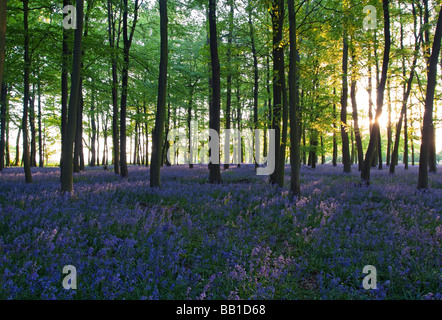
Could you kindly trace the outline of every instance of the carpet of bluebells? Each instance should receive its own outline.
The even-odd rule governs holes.
[[[23,168],[6,168],[0,175],[0,299],[442,299],[442,170],[429,176],[431,188],[425,192],[416,190],[418,167],[406,171],[399,165],[396,176],[390,176],[387,169],[380,171],[373,169],[371,186],[361,186],[356,166],[351,174],[342,174],[342,167],[320,166],[313,171],[303,167],[301,180],[302,196],[295,201],[288,191],[290,170],[286,168],[286,188],[269,185],[268,177],[256,176],[252,167],[244,166],[222,170],[223,184],[207,184],[208,168],[201,165],[191,169],[185,166],[162,167],[162,188],[149,188],[149,168],[130,166],[127,180],[101,168],[90,168],[74,176],[74,195],[68,196],[60,194],[59,168],[33,168],[34,184],[24,184]],[[77,271],[77,290],[65,290],[62,285],[65,275],[62,271],[65,265],[74,265]],[[362,285],[365,275],[362,270],[367,265],[374,265],[377,271],[377,289],[365,290]]]

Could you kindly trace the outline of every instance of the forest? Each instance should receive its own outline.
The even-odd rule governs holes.
[[[97,299],[161,300],[236,299],[349,299],[442,300],[442,114],[441,1],[427,0],[67,0],[57,3],[47,0],[0,0],[0,299],[72,300]]]

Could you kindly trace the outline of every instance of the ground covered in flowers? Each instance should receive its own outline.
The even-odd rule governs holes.
[[[356,166],[350,175],[342,175],[342,167],[320,166],[315,170],[301,169],[302,196],[294,202],[287,189],[269,185],[268,178],[254,175],[254,168],[245,165],[222,171],[223,184],[215,185],[207,184],[208,171],[206,166],[196,166],[193,170],[183,165],[162,169],[162,188],[156,189],[149,188],[149,170],[144,167],[129,167],[129,179],[122,179],[111,171],[90,168],[74,177],[74,196],[68,197],[59,194],[59,168],[33,169],[34,184],[25,185],[22,168],[9,168],[0,173],[0,299],[442,299],[442,173],[430,175],[430,190],[423,192],[416,190],[417,167],[406,171],[398,167],[396,176],[390,177],[387,170],[372,170],[372,183],[369,187],[361,186]],[[65,265],[74,265],[77,271],[77,290],[65,290],[62,285]],[[374,265],[377,271],[377,289],[365,290],[362,285],[365,265]],[[289,168],[286,168],[286,185],[289,186]]]

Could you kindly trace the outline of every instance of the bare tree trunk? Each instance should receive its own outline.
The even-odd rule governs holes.
[[[391,45],[390,32],[390,25],[389,2],[388,0],[383,0],[384,24],[384,28],[385,46],[383,59],[382,72],[380,83],[377,89],[377,106],[375,118],[373,126],[372,126],[369,144],[365,157],[364,164],[363,168],[361,172],[361,177],[363,181],[368,185],[370,182],[370,171],[371,165],[373,158],[376,145],[378,145],[378,140],[380,140],[379,119],[383,108],[384,92],[386,84],[390,49]]]
[[[62,55],[62,61],[61,84],[61,140],[62,142],[66,140],[67,128],[68,98],[68,79],[69,59],[70,53],[68,44],[70,31],[64,27],[63,30]],[[69,0],[63,0],[63,6],[71,5]],[[60,160],[60,168],[63,164],[62,160],[63,158],[63,147],[62,149]]]
[[[162,156],[163,137],[166,112],[167,82],[168,49],[168,28],[167,5],[167,0],[159,0],[160,10],[160,23],[161,45],[161,50],[160,65],[157,108],[155,124],[152,140],[152,154],[150,172],[150,187],[160,187],[160,172]]]
[[[273,184],[277,184],[282,187],[284,183],[284,172],[280,171],[281,166],[280,162],[285,160],[280,158],[281,152],[281,120],[282,98],[282,89],[283,87],[282,82],[284,79],[284,60],[283,49],[281,45],[283,38],[284,6],[284,0],[273,0],[271,5],[270,12],[272,18],[273,34],[273,74],[273,112],[272,127],[275,131],[275,169],[274,173],[270,175],[270,182]]]
[[[122,87],[121,100],[120,107],[121,105],[120,122],[120,175],[124,178],[128,176],[127,160],[126,151],[126,129],[127,107],[127,97],[129,74],[129,55],[133,37],[137,21],[138,15],[138,0],[135,1],[134,18],[132,28],[129,36],[128,33],[128,0],[123,0],[123,46],[123,57],[124,59],[122,71]]]
[[[413,5],[414,24],[415,42],[415,46],[414,57],[411,68],[410,74],[406,84],[403,84],[403,92],[402,107],[399,119],[396,125],[396,130],[395,141],[392,153],[390,166],[389,170],[390,174],[395,174],[395,168],[398,162],[398,158],[400,137],[403,118],[404,120],[404,159],[405,169],[408,169],[408,130],[407,107],[407,102],[410,94],[416,66],[417,62],[419,45],[419,38],[416,33],[416,14],[414,4]],[[405,58],[403,55],[402,60],[402,66],[403,76],[405,79]],[[400,42],[401,48],[403,51],[403,28],[401,23],[401,35]],[[423,33],[420,31],[420,35]]]
[[[220,81],[220,64],[218,54],[218,37],[217,28],[216,5],[216,0],[209,0],[209,9],[208,15],[210,36],[209,37],[210,45],[211,67],[211,86],[211,99],[212,103],[209,112],[209,128],[217,132],[219,136],[220,130],[220,108],[221,110],[220,101],[221,94]],[[209,183],[221,183],[221,177],[219,159],[219,152],[217,153],[215,163],[209,162]],[[213,161],[214,159],[212,147],[209,151]]]
[[[38,80],[37,91],[38,89],[38,136],[39,136],[38,140],[39,144],[39,167],[43,167],[44,165],[44,161],[43,144],[42,125],[42,118],[41,99],[41,89],[40,80]]]
[[[333,103],[333,150],[332,163],[335,168],[337,165],[337,155],[338,151],[337,139],[336,130],[337,132],[336,117],[337,119],[336,110],[336,105],[337,104]],[[336,95],[336,90],[334,87],[334,95]]]
[[[231,129],[231,115],[232,93],[232,77],[231,54],[231,50],[233,39],[233,28],[234,8],[234,4],[233,0],[229,0],[228,4],[230,8],[229,15],[229,23],[228,27],[229,31],[228,36],[227,59],[227,66],[228,70],[227,79],[226,109],[225,116],[226,121],[225,130],[226,128],[225,136],[224,159],[224,169],[229,169],[230,165],[230,134],[229,129]],[[249,23],[251,35],[252,45],[252,53],[254,49],[253,27],[251,23],[251,12],[249,12]]]
[[[425,110],[423,124],[422,140],[420,154],[419,166],[418,189],[428,189],[428,160],[430,157],[431,140],[434,133],[433,126],[433,113],[434,95],[436,84],[437,68],[437,64],[440,50],[442,33],[442,8],[441,6],[438,19],[435,33],[433,41],[433,46],[430,58],[429,59],[427,87],[425,103]]]
[[[23,158],[25,177],[26,183],[32,183],[33,181],[31,170],[31,166],[30,159],[28,143],[28,106],[30,97],[29,90],[30,65],[31,63],[29,55],[29,41],[28,18],[28,0],[23,0],[24,24],[24,82],[23,115],[22,121],[23,139]]]
[[[362,140],[359,125],[358,110],[356,98],[356,75],[355,68],[356,60],[355,55],[356,54],[352,53],[352,59],[353,63],[351,85],[351,91],[350,96],[351,94],[352,110],[352,114],[354,126],[354,131],[357,151],[358,165],[358,171],[362,171],[363,161],[363,153]]]
[[[83,20],[83,0],[77,0],[77,4],[76,8],[77,12],[77,28],[75,32],[73,58],[73,70],[71,80],[71,90],[68,113],[68,120],[66,134],[66,139],[62,143],[62,147],[63,163],[61,177],[61,190],[64,192],[72,192],[73,188],[73,173],[72,169],[73,160],[72,155],[74,138],[75,138],[77,119],[77,112],[79,96],[81,72],[81,55]]]
[[[30,96],[29,105],[29,113],[30,131],[31,135],[30,144],[31,151],[30,156],[30,163],[31,167],[36,167],[36,137],[35,116],[35,85],[33,85],[32,91],[32,95]]]
[[[343,43],[343,47],[342,70],[342,84],[341,107],[341,126],[342,148],[342,160],[344,168],[344,173],[351,173],[351,162],[349,146],[348,130],[347,121],[347,115],[348,83],[347,79],[348,67],[348,49],[347,36],[347,32],[344,28]]]
[[[115,45],[116,29],[116,24],[111,0],[107,0],[108,20],[108,31],[111,54],[112,80],[112,132],[113,154],[114,173],[119,175],[120,171],[119,158],[119,130],[118,121],[119,117],[118,102],[118,89],[117,58],[117,54],[115,50],[118,46],[118,39]]]
[[[0,172],[5,166],[5,144],[6,128],[7,116],[6,118],[7,112],[7,86],[5,83],[1,83],[0,103],[1,107],[0,120],[1,131],[0,136]]]
[[[248,20],[249,26],[252,51],[253,61],[254,78],[253,97],[253,114],[254,130],[258,129],[258,108],[259,86],[259,77],[258,62],[256,46],[255,41],[255,32],[252,20],[252,8],[250,0],[249,3],[249,8],[248,6],[249,11]],[[255,159],[255,167],[258,167],[258,159]],[[233,9],[232,11],[232,20],[233,18]]]
[[[96,132],[95,113],[95,107],[94,94],[92,93],[91,109],[91,113],[90,117],[92,134],[91,141],[91,157],[89,165],[94,168],[96,164]]]
[[[22,125],[21,124],[18,128],[17,136],[16,141],[16,150],[14,166],[19,166],[20,164],[20,152],[19,145],[20,137],[22,129]]]
[[[7,24],[7,0],[0,0],[0,85],[2,85],[3,81],[3,76],[5,57],[6,32]]]

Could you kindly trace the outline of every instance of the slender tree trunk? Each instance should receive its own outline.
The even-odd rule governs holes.
[[[37,91],[38,89],[38,133],[39,139],[38,137],[39,149],[39,167],[43,167],[44,165],[44,158],[43,147],[42,122],[42,117],[41,98],[41,87],[40,80],[38,80]]]
[[[95,145],[96,139],[96,132],[95,113],[95,106],[94,95],[92,92],[91,111],[90,119],[91,123],[91,129],[92,133],[91,142],[91,157],[89,165],[94,168],[96,164],[96,143]]]
[[[68,77],[69,61],[70,53],[68,44],[70,32],[68,29],[63,28],[62,56],[62,61],[61,84],[61,141],[65,141],[67,132],[67,124],[68,102]],[[71,5],[69,0],[63,0],[63,6]],[[60,165],[61,168],[63,164],[62,159],[64,158],[61,152]]]
[[[20,164],[20,152],[19,145],[20,137],[22,129],[22,125],[21,124],[18,128],[17,136],[16,141],[16,146],[15,161],[14,166],[19,166]]]
[[[239,77],[236,80],[236,88],[237,108],[237,127],[239,134],[237,141],[238,143],[237,154],[238,152],[238,167],[240,167],[243,160],[242,138],[242,137],[240,133],[242,130],[242,123],[241,102],[241,95]]]
[[[170,130],[171,109],[170,88],[170,82],[168,82],[167,93],[168,91],[167,98],[168,96],[167,103],[167,116],[165,126],[165,133],[163,138],[164,140],[162,151],[162,157],[161,164],[163,167],[164,163],[167,167],[171,167],[171,164],[166,156],[169,151],[170,147],[170,141],[168,141],[169,132]]]
[[[351,91],[352,113],[354,127],[354,131],[357,151],[358,165],[358,170],[361,171],[363,164],[363,154],[362,139],[359,127],[358,108],[356,98],[356,73],[355,71],[356,57],[354,53],[352,55],[352,60],[354,64],[352,70]]]
[[[226,131],[225,135],[224,152],[224,169],[229,169],[230,165],[230,133],[229,129],[231,129],[231,115],[232,93],[232,74],[231,55],[232,41],[233,43],[234,4],[233,0],[229,0],[228,4],[230,8],[229,15],[229,23],[228,28],[229,32],[228,35],[227,58],[227,66],[228,70],[227,79],[226,109],[225,115],[226,123],[225,127]],[[249,25],[252,30],[252,27],[250,17],[251,13],[249,11]],[[253,43],[253,32],[251,30],[252,41]],[[251,44],[254,46],[254,43]]]
[[[190,96],[188,104],[187,122],[188,128],[188,140],[189,164],[189,168],[192,169],[194,165],[193,162],[194,157],[193,152],[193,144],[192,135],[193,137],[192,127],[191,122],[192,124],[192,108],[194,92],[194,87],[196,84],[195,82],[195,85],[191,85],[190,88]]]
[[[99,140],[100,134],[100,128],[99,117],[97,113],[96,124],[96,143],[97,147],[96,158],[96,165],[99,166],[100,166],[100,138]]]
[[[0,0],[0,85],[4,84],[3,83],[3,76],[5,57],[6,34],[7,22],[7,0]]]
[[[129,37],[128,32],[128,0],[123,0],[123,54],[122,83],[122,87],[120,107],[121,107],[120,118],[120,175],[124,178],[128,176],[127,160],[126,135],[127,102],[127,97],[129,74],[128,76],[129,68],[129,58],[130,48],[137,18],[138,0],[136,0],[135,7],[135,16],[133,26]]]
[[[419,164],[418,189],[428,189],[428,162],[431,145],[432,135],[434,134],[433,125],[433,116],[434,94],[436,85],[437,67],[438,59],[440,51],[442,32],[442,8],[441,6],[438,19],[435,33],[433,41],[433,46],[430,58],[429,59],[427,87],[425,102],[425,110],[423,124],[422,140],[420,154]]]
[[[160,187],[160,172],[162,156],[164,125],[166,113],[167,81],[168,50],[168,29],[167,6],[167,0],[159,0],[160,10],[160,23],[161,45],[161,49],[159,73],[159,77],[158,96],[156,118],[152,141],[152,151],[150,173],[150,187]]]
[[[30,159],[28,143],[28,106],[30,98],[29,90],[30,84],[30,65],[31,63],[29,55],[29,41],[28,18],[28,0],[23,0],[24,24],[24,83],[23,116],[22,120],[23,140],[23,161],[24,165],[25,179],[26,183],[32,183],[33,181],[31,170],[31,166]]]
[[[285,72],[283,68],[282,90],[283,101],[282,118],[282,131],[281,136],[280,159],[280,166],[279,170],[282,177],[282,187],[284,182],[284,177],[286,158],[286,154],[287,142],[289,114],[288,99],[286,85]],[[283,60],[284,62],[284,57]],[[281,181],[280,184],[281,186]]]
[[[145,145],[146,150],[145,155],[145,166],[148,167],[149,165],[149,155],[148,151],[149,145],[149,137],[148,133],[149,133],[147,120],[145,120],[145,139],[146,147]],[[143,102],[143,111],[146,116],[147,113],[146,103],[144,100]]]
[[[210,53],[211,59],[211,107],[209,111],[209,128],[216,131],[219,135],[220,131],[220,64],[218,54],[218,40],[216,10],[216,0],[209,0],[209,8],[208,12],[209,28]],[[213,155],[214,151],[211,147],[210,150],[210,155],[212,159],[209,163],[209,183],[220,183],[221,179],[219,159],[219,151],[216,155],[216,160]],[[215,160],[215,163],[211,162]]]
[[[112,0],[107,0],[108,20],[108,31],[110,47],[111,55],[112,79],[112,132],[113,154],[114,173],[119,175],[120,171],[119,158],[119,130],[118,121],[119,117],[118,102],[118,93],[117,54],[115,48],[118,47],[118,40],[116,45],[115,43],[116,31],[116,24],[114,15],[112,9]]]
[[[281,166],[280,162],[284,160],[280,158],[281,154],[280,150],[281,148],[281,120],[282,98],[282,91],[283,87],[282,82],[284,79],[284,60],[283,49],[281,45],[283,38],[284,6],[284,0],[273,0],[270,11],[272,19],[273,37],[273,53],[272,51],[273,59],[273,112],[272,127],[275,131],[275,169],[274,173],[270,175],[270,182],[273,184],[277,184],[282,187],[284,183],[284,174],[280,170]]]
[[[375,118],[371,131],[370,139],[368,148],[365,156],[364,165],[361,172],[361,177],[363,181],[368,185],[370,182],[370,171],[372,160],[374,154],[375,148],[378,143],[378,139],[380,139],[379,118],[382,113],[384,96],[384,92],[386,84],[388,67],[390,50],[391,43],[390,34],[390,25],[389,2],[388,0],[383,0],[384,24],[384,28],[385,46],[383,59],[382,72],[380,83],[377,89],[377,106]]]
[[[395,140],[391,157],[391,161],[389,170],[390,174],[395,174],[395,168],[398,162],[398,158],[400,137],[403,118],[404,120],[404,159],[405,169],[408,169],[408,130],[407,107],[407,102],[410,94],[416,66],[417,62],[419,45],[419,38],[416,34],[416,14],[415,9],[413,3],[414,26],[415,38],[415,47],[414,56],[409,77],[406,84],[403,84],[403,92],[402,107],[399,119],[396,126]],[[402,65],[403,77],[405,78],[406,71],[405,68],[405,55],[402,58]],[[403,28],[401,23],[401,34],[400,41],[401,49],[404,50],[403,41]]]
[[[0,120],[1,131],[0,136],[0,172],[5,166],[5,144],[6,128],[7,116],[6,118],[7,112],[7,86],[5,83],[1,83],[0,103],[1,107]]]
[[[390,160],[392,141],[392,126],[391,111],[392,113],[391,107],[392,109],[391,102],[391,96],[390,81],[388,81],[387,88],[387,108],[388,114],[387,135],[387,146],[386,161],[386,165],[390,167]]]
[[[75,32],[73,58],[73,70],[71,80],[71,90],[69,103],[67,128],[65,141],[62,141],[62,147],[63,163],[61,177],[61,190],[64,192],[72,192],[73,188],[73,167],[72,169],[73,160],[72,155],[74,138],[75,138],[77,118],[77,112],[80,89],[81,67],[81,55],[83,20],[83,0],[77,0],[77,4],[76,8],[77,12],[77,28]]]
[[[253,118],[255,133],[258,128],[258,108],[259,86],[259,77],[258,60],[256,47],[255,40],[255,33],[253,24],[252,19],[252,8],[250,0],[249,3],[249,13],[248,20],[249,26],[253,60],[254,79],[253,96]],[[255,159],[255,166],[257,169],[259,159]]]
[[[80,82],[78,95],[79,95],[78,99],[77,114],[76,121],[77,119],[76,125],[74,145],[73,171],[75,173],[79,173],[82,169],[82,160],[84,164],[84,159],[82,159],[83,155],[83,134],[82,125],[83,105],[84,105],[82,89],[82,83],[83,81],[80,74]]]
[[[33,85],[32,92],[32,96],[30,97],[29,104],[29,118],[31,138],[30,141],[31,141],[30,146],[31,151],[30,156],[30,163],[31,167],[36,167],[36,137],[35,116],[35,85]]]
[[[342,159],[345,173],[351,173],[351,162],[349,146],[348,130],[347,121],[348,87],[347,75],[348,73],[348,52],[347,33],[344,29],[343,42],[343,47],[342,70],[342,84],[341,107],[341,126],[342,148]]]

